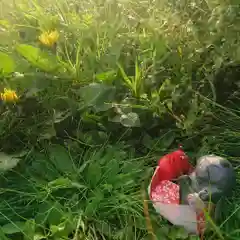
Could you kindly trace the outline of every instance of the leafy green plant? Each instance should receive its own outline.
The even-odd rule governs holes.
[[[86,226],[86,234],[90,234],[92,226],[102,237],[110,235],[119,234],[120,228],[124,232],[127,225],[132,226],[132,230],[139,228],[144,230],[144,226],[138,224],[145,220],[140,213],[142,211],[142,207],[139,181],[141,181],[141,175],[144,171],[143,166],[143,162],[136,159],[130,160],[127,152],[120,147],[116,147],[109,146],[105,149],[99,150],[94,152],[88,151],[81,157],[72,155],[70,151],[58,145],[46,149],[46,155],[33,152],[23,161],[28,161],[28,168],[23,170],[16,174],[10,173],[8,182],[11,186],[12,192],[18,192],[19,196],[24,197],[23,192],[20,192],[16,180],[26,182],[24,187],[30,196],[34,196],[31,201],[26,195],[25,200],[35,209],[34,222],[35,230],[27,236],[31,239],[31,234],[48,239],[66,239],[76,231],[83,232],[77,227],[79,217]],[[13,221],[3,226],[2,230],[5,235],[22,233],[25,236],[25,229],[29,222],[19,221]],[[16,206],[8,205],[13,209],[17,219],[18,213]],[[25,219],[27,212],[21,214],[21,219]],[[114,232],[117,226],[118,233]],[[3,188],[7,193],[8,189]]]
[[[1,75],[4,75],[14,72],[15,66],[15,64],[13,60],[8,54],[1,52],[0,53],[1,62],[0,69]]]
[[[21,44],[16,47],[17,52],[22,56],[34,66],[45,72],[55,72],[57,73],[59,71],[60,65],[55,57],[56,56],[51,55],[46,52],[41,51],[40,49],[29,45],[23,44]]]
[[[124,82],[128,88],[132,91],[134,97],[139,98],[145,93],[144,90],[144,80],[143,69],[140,68],[137,58],[135,61],[135,70],[134,77],[128,77],[124,70],[121,66],[122,65],[118,64],[119,69],[120,69],[121,74],[124,80]]]

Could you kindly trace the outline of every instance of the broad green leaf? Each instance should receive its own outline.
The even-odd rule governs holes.
[[[60,189],[63,188],[68,188],[72,186],[72,181],[70,179],[61,177],[59,178],[54,180],[48,183],[48,187],[49,187],[54,190]]]
[[[8,21],[4,19],[5,20],[1,19],[0,22],[0,26],[4,26],[4,27],[8,28],[10,25],[9,21]]]
[[[98,207],[99,202],[96,198],[95,201],[88,201],[87,204],[85,211],[85,215],[91,217],[93,216],[96,211],[97,205]]]
[[[141,172],[143,168],[143,164],[142,162],[130,161],[126,161],[122,167],[122,173],[129,173],[127,174],[131,173],[132,178],[134,179],[134,174],[137,174],[138,177],[139,175],[138,176],[139,172]]]
[[[119,159],[121,160],[113,158],[112,160],[108,161],[108,163],[105,163],[104,172],[103,176],[104,180],[108,183],[106,184],[110,184],[109,188],[110,187],[111,189],[112,184],[114,184],[116,180],[117,174],[119,173],[120,169],[119,162],[123,159]]]
[[[79,90],[80,95],[82,98],[84,102],[85,106],[92,106],[97,112],[100,111],[105,111],[111,108],[112,108],[112,104],[111,104],[115,97],[116,91],[115,87],[104,84],[96,83],[92,83],[87,86],[83,87]]]
[[[128,127],[139,127],[140,125],[140,121],[139,117],[137,113],[132,112],[127,114],[121,115],[120,120],[120,122],[123,126]]]
[[[110,170],[112,175],[116,176],[118,173],[120,169],[119,163],[123,160],[122,159],[118,159],[114,158],[114,160],[113,158],[111,162],[110,160],[111,166],[112,167],[108,170]]]
[[[163,135],[160,142],[161,143],[161,147],[165,148],[163,149],[168,149],[174,141],[176,137],[176,136],[175,132],[171,131],[166,132],[168,133],[163,134]]]
[[[169,240],[169,238],[167,237],[169,233],[169,228],[165,227],[161,227],[160,229],[160,227],[156,229],[156,233],[155,233],[158,240]]]
[[[89,198],[87,204],[85,211],[85,214],[88,216],[92,216],[96,213],[100,203],[104,198],[104,194],[100,191],[95,189],[92,193],[93,197]]]
[[[165,79],[162,84],[158,91],[158,93],[161,101],[162,100],[166,98],[166,97],[170,96],[173,91],[174,87],[174,85],[172,84],[170,79]]]
[[[83,142],[90,145],[99,145],[107,141],[108,137],[108,136],[105,132],[101,131],[99,131],[91,130],[93,131],[89,131],[81,136],[80,137]]]
[[[53,145],[49,147],[49,154],[51,162],[54,164],[55,168],[64,173],[73,173],[74,171],[74,166],[71,158],[67,150],[67,149],[60,145]]]
[[[72,115],[72,112],[70,110],[64,111],[55,111],[54,109],[53,119],[54,123],[59,123],[63,121],[67,118]]]
[[[2,152],[0,152],[0,171],[4,172],[5,171],[9,170],[15,167],[21,159],[16,157],[14,157],[10,155],[8,155]]]
[[[113,70],[111,71],[103,72],[96,75],[96,78],[100,81],[108,82],[112,82],[114,80],[116,76],[116,72]]]
[[[216,70],[220,69],[224,61],[224,59],[220,56],[216,56],[214,59],[214,64],[213,68],[218,69]]]
[[[152,149],[154,146],[154,139],[149,135],[148,134],[144,134],[142,141],[142,144],[147,148]]]
[[[53,124],[48,124],[50,125],[46,125],[46,126],[42,131],[39,137],[39,140],[49,140],[56,136],[56,131]]]
[[[62,238],[65,239],[69,239],[68,236],[76,229],[76,225],[73,223],[72,222],[71,216],[67,216],[69,217],[66,217],[66,220],[57,225],[51,225],[50,227],[51,235],[54,236],[54,240],[55,238],[58,239]]]
[[[107,119],[112,122],[119,123],[121,122],[121,115],[117,115],[112,118]]]
[[[1,227],[2,232],[5,234],[12,234],[16,233],[23,232],[25,226],[25,222],[11,222],[13,223],[9,223]]]
[[[46,73],[40,72],[32,74],[24,74],[16,72],[15,72],[13,77],[11,80],[11,86],[13,86],[18,89],[20,89],[25,92],[25,97],[28,98],[36,97],[42,91],[51,87],[53,79],[48,77],[46,77]],[[24,69],[20,69],[20,71],[24,71]],[[22,61],[20,62],[24,62],[26,61]],[[28,71],[28,70],[29,69],[25,70]]]
[[[10,240],[10,239],[6,237],[6,236],[1,229],[0,227],[0,239],[3,240]]]
[[[22,151],[11,155],[12,157],[17,158],[21,158],[27,155],[28,153],[28,151]]]
[[[48,223],[50,225],[56,225],[60,224],[61,220],[63,216],[63,208],[61,204],[57,202],[44,202],[46,203],[42,203],[39,207],[39,209],[35,219],[37,224],[43,225],[46,223]]]
[[[168,133],[162,133],[161,138],[152,138],[147,134],[145,134],[142,140],[144,146],[150,149],[158,149],[162,151],[164,151],[168,149],[173,143],[176,137],[176,136],[175,132],[171,131],[166,132]]]
[[[162,226],[164,227],[158,228],[159,232],[165,235],[168,235],[170,230],[171,229],[166,226]]]
[[[188,232],[183,228],[172,228],[170,232],[170,237],[171,235],[172,239],[187,239],[188,237]]]
[[[63,223],[58,224],[60,225],[52,225],[50,226],[50,230],[52,234],[52,235],[56,235],[55,234],[64,230],[65,226]]]
[[[101,168],[100,163],[96,161],[97,162],[90,163],[89,167],[88,168],[87,175],[86,177],[91,186],[92,187],[96,187],[96,186],[100,180],[102,175],[102,171]]]
[[[38,233],[36,235],[35,233],[33,240],[41,240],[46,239],[46,236],[42,234]]]
[[[14,72],[15,66],[15,64],[12,58],[8,55],[6,53],[0,52],[0,75],[1,73],[4,74],[8,74]]]
[[[194,236],[189,236],[189,240],[200,240],[199,236],[196,236],[192,235]]]
[[[61,177],[57,179],[48,183],[48,187],[49,187],[53,190],[61,189],[66,188],[74,188],[83,189],[87,187],[85,186],[75,182],[72,182],[70,179]]]
[[[28,220],[25,224],[24,229],[24,240],[34,239],[35,234],[36,226],[35,220],[30,220],[32,219]]]
[[[47,181],[51,181],[59,177],[59,172],[58,170],[52,162],[50,161],[49,160],[46,155],[38,152],[33,152],[32,159],[33,157],[33,160],[30,166],[29,171],[31,171],[30,175],[31,174],[32,174],[36,176],[41,175],[41,178],[47,180]],[[44,175],[40,174],[43,173],[44,171]]]
[[[192,100],[189,104],[189,109],[187,113],[186,117],[183,122],[183,126],[186,131],[190,131],[191,132],[196,121],[200,118],[198,114],[200,108],[199,106],[198,99],[196,98]]]
[[[164,56],[167,52],[168,48],[167,50],[167,46],[163,39],[159,40],[158,38],[156,42],[155,40],[155,45],[156,53],[158,57],[164,57]]]
[[[47,52],[45,52],[38,48],[34,47],[30,45],[25,44],[21,44],[16,47],[17,52],[22,56],[30,63],[35,67],[36,67],[46,72],[53,72],[58,70],[60,66],[59,67],[59,63],[56,57],[52,55]]]

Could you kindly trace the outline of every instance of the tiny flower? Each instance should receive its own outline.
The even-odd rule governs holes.
[[[0,99],[5,102],[16,102],[18,99],[18,97],[15,91],[13,90],[4,88],[4,92],[0,94]]]
[[[39,37],[39,41],[44,45],[49,46],[47,47],[51,47],[58,41],[59,37],[59,34],[57,30],[53,31],[43,32]]]

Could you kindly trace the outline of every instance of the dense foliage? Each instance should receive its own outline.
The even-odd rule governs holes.
[[[149,216],[146,218],[147,187],[156,162],[160,156],[182,144],[193,162],[202,154],[215,153],[228,158],[234,165],[238,174],[240,129],[239,121],[240,51],[240,3],[236,0],[173,0],[91,0],[87,1],[67,0],[3,0],[0,4],[0,144],[1,195],[0,212],[0,239],[48,240],[71,239],[75,240],[88,239],[162,239],[199,239],[189,236],[181,229],[171,226],[157,215],[149,203]],[[240,202],[237,188],[233,198],[224,200],[221,223],[211,226],[207,239],[239,239]],[[149,229],[149,217],[152,222],[153,235]]]

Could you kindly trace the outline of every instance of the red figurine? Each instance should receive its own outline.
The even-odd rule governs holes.
[[[158,162],[158,166],[152,178],[151,185],[151,193],[154,189],[161,181],[166,180],[171,181],[177,178],[182,175],[186,174],[190,174],[193,170],[193,166],[189,163],[189,159],[180,146],[179,149],[162,157]]]

